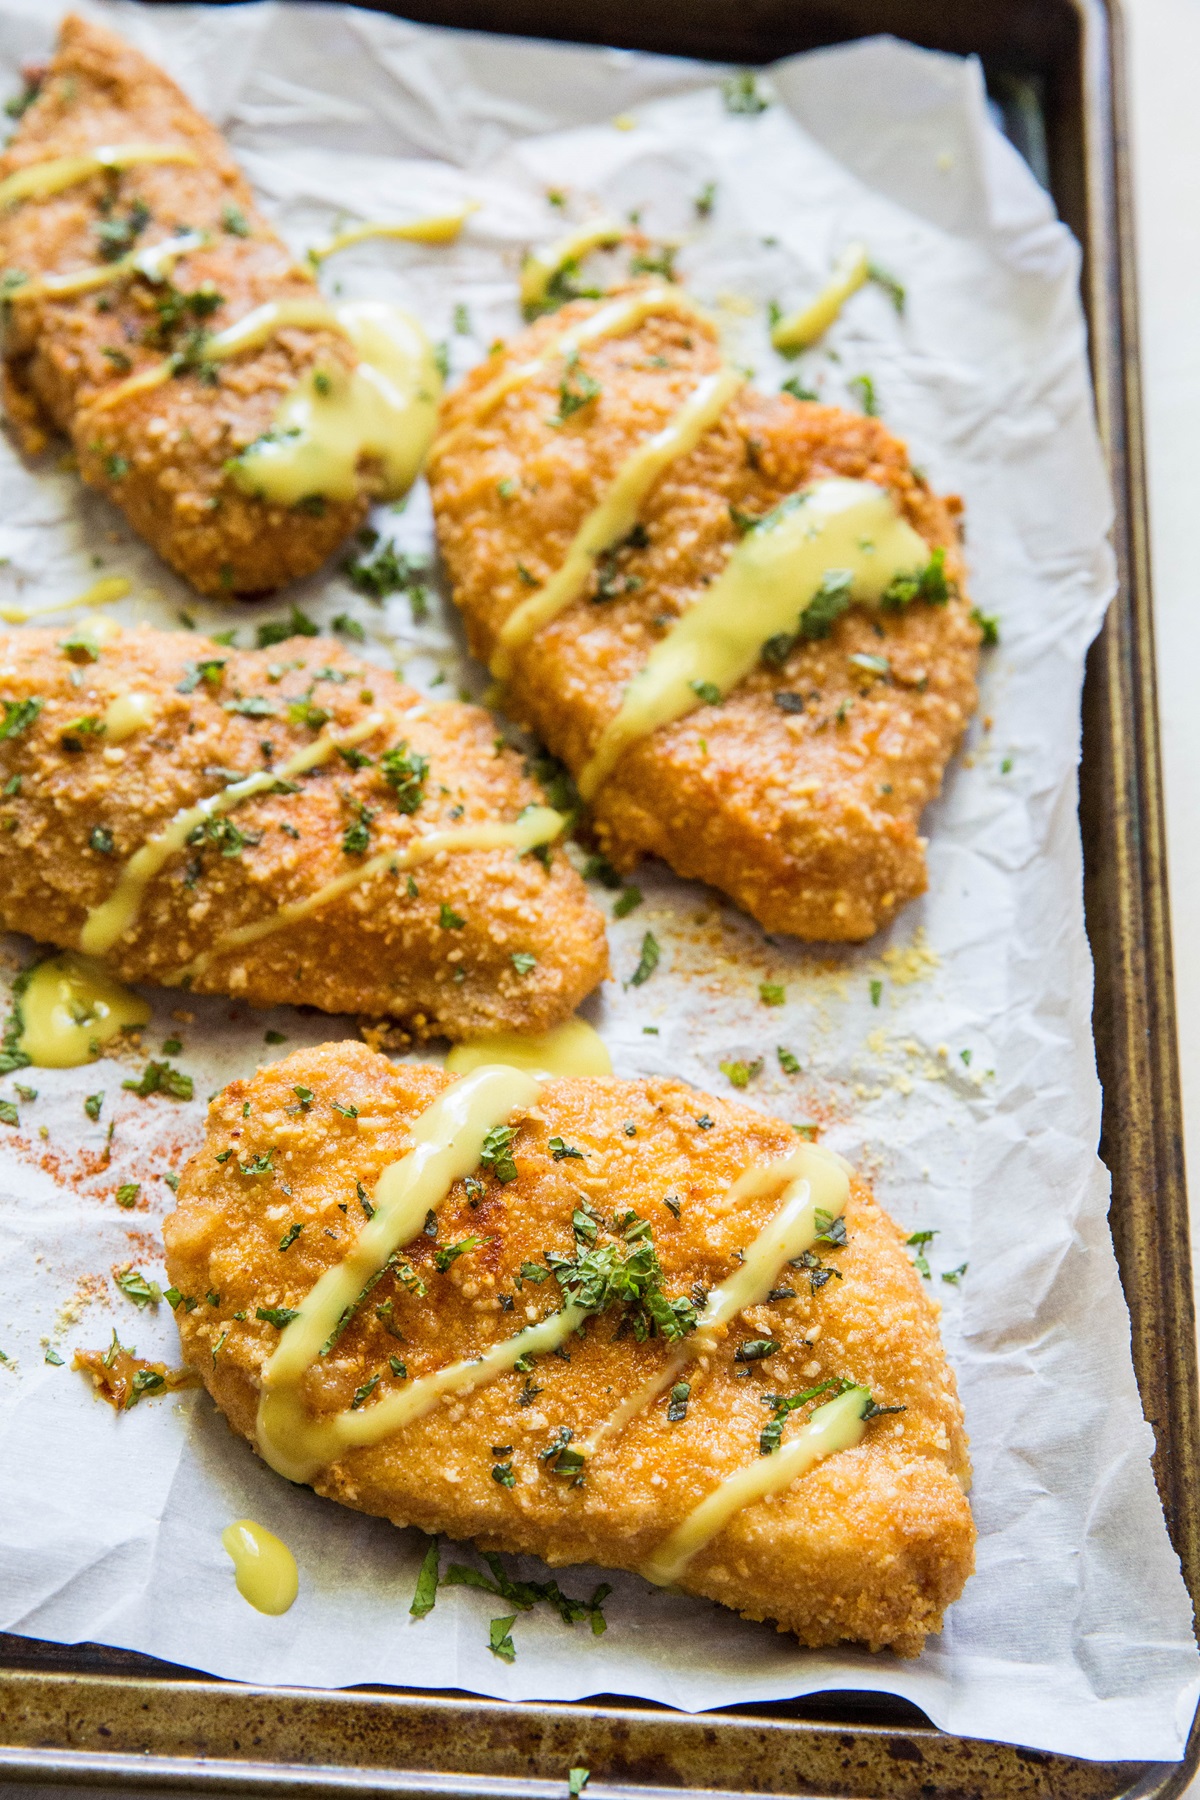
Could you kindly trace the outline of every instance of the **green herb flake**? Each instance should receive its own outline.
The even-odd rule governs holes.
[[[257,626],[257,647],[261,649],[273,646],[298,636],[314,637],[319,634],[318,624],[293,603],[288,620],[266,620]]]
[[[995,647],[999,642],[999,616],[986,614],[978,607],[972,607],[969,618],[981,629],[983,647]]]
[[[19,1126],[20,1122],[18,1108],[14,1102],[7,1100],[0,1100],[0,1123],[15,1127]]]
[[[590,1770],[584,1766],[575,1766],[569,1770],[568,1800],[577,1800],[590,1778]]]
[[[622,918],[626,917],[642,904],[644,897],[642,891],[635,885],[630,885],[621,892],[613,907],[613,917]]]
[[[801,1072],[801,1065],[798,1059],[791,1050],[783,1046],[777,1046],[776,1054],[782,1072],[788,1075],[795,1075]]]
[[[516,1653],[510,1629],[519,1615],[515,1614],[491,1620],[489,1627],[489,1649],[501,1660],[511,1663],[515,1660]]]
[[[103,1093],[96,1093],[86,1097],[84,1101],[84,1111],[93,1122],[98,1122],[105,1097]]]
[[[565,1143],[564,1139],[560,1136],[553,1136],[549,1139],[548,1146],[553,1160],[558,1161],[569,1159],[584,1160],[584,1153],[578,1149]]]
[[[158,1092],[176,1100],[191,1101],[194,1095],[194,1085],[193,1078],[173,1068],[169,1063],[151,1060],[139,1080],[126,1079],[122,1084],[123,1088],[144,1097]]]
[[[300,1316],[300,1309],[283,1306],[261,1307],[256,1309],[255,1318],[265,1322],[280,1330],[284,1329],[290,1322]]]
[[[516,1127],[496,1126],[488,1131],[483,1141],[480,1156],[480,1167],[488,1168],[502,1184],[509,1184],[518,1178],[518,1170],[509,1148],[518,1135]]]
[[[118,1273],[113,1277],[117,1286],[124,1295],[140,1308],[158,1304],[163,1297],[163,1291],[157,1283],[147,1279],[139,1270],[128,1269]]]
[[[691,680],[688,685],[703,703],[714,706],[720,703],[722,696],[720,688],[713,682],[708,680]]]
[[[453,1244],[444,1245],[435,1252],[434,1263],[439,1272],[446,1272],[454,1261],[460,1257],[478,1248],[484,1241],[479,1235],[471,1235]]]
[[[783,984],[767,981],[759,983],[759,997],[762,1004],[769,1006],[782,1006],[786,1000],[786,989]]]
[[[446,902],[442,902],[440,906],[438,923],[441,930],[455,930],[465,928],[466,918],[459,914]]]
[[[646,983],[659,965],[661,954],[659,943],[652,932],[647,931],[643,937],[639,962],[626,986],[639,987]]]
[[[758,1058],[750,1062],[740,1061],[723,1061],[718,1066],[736,1089],[744,1090],[763,1068],[762,1059]]]
[[[727,112],[736,116],[755,116],[765,111],[770,105],[769,99],[760,91],[754,70],[745,69],[722,82],[722,99]]]
[[[879,1007],[882,997],[884,985],[882,979],[872,979],[869,984],[870,998],[872,1007]]]
[[[300,1236],[304,1228],[303,1222],[293,1222],[289,1227],[279,1242],[279,1252],[286,1252],[290,1247]]]
[[[0,702],[3,706],[4,717],[0,724],[0,741],[8,740],[21,735],[31,727],[44,707],[45,702],[41,698],[31,697],[17,702],[6,701]]]
[[[129,1182],[118,1186],[114,1196],[116,1204],[123,1209],[128,1210],[134,1208],[141,1191],[141,1183]]]
[[[439,1540],[435,1535],[429,1541],[419,1572],[413,1599],[410,1608],[410,1616],[422,1618],[434,1609],[439,1582]]]
[[[931,1279],[931,1271],[924,1250],[938,1233],[935,1229],[913,1232],[905,1240],[906,1246],[914,1249],[916,1253],[913,1260],[914,1266],[923,1279]]]
[[[58,1352],[52,1347],[48,1347],[45,1352],[44,1358],[44,1362],[52,1366],[64,1366],[64,1360]]]
[[[523,976],[532,972],[537,963],[537,958],[534,954],[527,952],[511,953],[510,959],[514,968],[518,974]]]

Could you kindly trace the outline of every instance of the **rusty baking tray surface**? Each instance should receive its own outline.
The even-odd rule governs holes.
[[[1081,797],[1087,923],[1096,967],[1094,1034],[1105,1099],[1101,1152],[1113,1175],[1113,1232],[1132,1321],[1134,1367],[1156,1440],[1155,1471],[1170,1533],[1193,1598],[1200,1590],[1196,1360],[1159,768],[1120,20],[1113,0],[793,0],[575,0],[415,0],[394,10],[425,22],[751,63],[883,31],[931,48],[979,56],[1007,129],[1081,242],[1097,412],[1116,502],[1117,597],[1087,664]],[[0,1636],[0,1782],[116,1787],[123,1792],[361,1793],[562,1799],[570,1766],[590,1768],[589,1800],[767,1794],[1046,1800],[1169,1800],[1186,1786],[1200,1757],[1197,1729],[1182,1764],[1094,1763],[937,1732],[912,1705],[886,1695],[842,1693],[691,1716],[611,1696],[571,1704],[511,1703],[444,1693],[262,1689],[212,1680],[128,1652]]]

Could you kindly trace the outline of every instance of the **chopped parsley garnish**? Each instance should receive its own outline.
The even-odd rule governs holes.
[[[276,716],[277,709],[269,699],[261,696],[245,696],[223,702],[224,710],[230,713],[251,718]],[[308,723],[307,712],[312,710],[307,702],[295,702],[289,709],[289,719],[294,723]],[[326,720],[322,718],[319,722],[323,724]]]
[[[256,1309],[255,1317],[281,1330],[285,1328],[292,1320],[300,1316],[300,1309],[283,1306],[275,1307],[260,1307]]]
[[[618,918],[623,918],[627,916],[641,904],[644,897],[641,890],[635,885],[630,885],[620,894],[613,907],[613,917]]]
[[[659,943],[652,933],[648,931],[643,936],[639,963],[626,986],[639,987],[647,981],[659,965],[661,953]]]
[[[471,1235],[453,1244],[444,1245],[435,1252],[434,1260],[435,1266],[439,1272],[445,1272],[457,1258],[476,1249],[485,1241],[479,1235]]]
[[[999,643],[999,620],[997,616],[986,614],[978,607],[972,607],[969,618],[981,629],[983,647],[993,647]]]
[[[786,989],[783,984],[767,981],[759,983],[759,995],[761,1003],[768,1006],[780,1006],[784,1004],[786,999]]]
[[[141,1183],[128,1182],[119,1185],[114,1196],[116,1204],[127,1211],[133,1208],[141,1192]]]
[[[518,1616],[515,1614],[491,1620],[489,1627],[489,1648],[499,1659],[512,1663],[515,1659],[516,1653],[510,1629]]]
[[[31,697],[16,702],[3,700],[4,717],[0,724],[0,741],[11,739],[22,734],[33,725],[45,703],[41,698]]]
[[[620,1226],[625,1242],[591,1243],[581,1250],[577,1238],[576,1255],[570,1258],[548,1251],[545,1258],[561,1288],[565,1302],[598,1314],[614,1306],[622,1308],[639,1343],[656,1334],[674,1343],[695,1330],[697,1317],[694,1303],[686,1298],[668,1299],[662,1289],[663,1273],[653,1242],[653,1233],[649,1223],[630,1210],[622,1216]]]
[[[281,643],[298,636],[313,637],[319,634],[318,624],[293,603],[288,619],[265,621],[257,626],[257,648],[262,649]]]
[[[335,616],[331,622],[331,626],[334,631],[359,643],[365,642],[365,630],[361,623],[350,615],[342,613]]]
[[[690,1397],[690,1384],[686,1382],[678,1382],[671,1388],[667,1413],[668,1422],[675,1423],[683,1421],[686,1417],[688,1401]]]
[[[491,1471],[492,1480],[509,1489],[515,1488],[515,1475],[512,1462],[510,1460],[505,1462],[493,1464]]]
[[[138,1270],[128,1269],[117,1273],[114,1278],[116,1284],[123,1294],[140,1308],[158,1304],[163,1297],[163,1291],[157,1283],[149,1280]]]
[[[428,759],[414,751],[410,752],[407,742],[403,741],[380,757],[379,767],[385,781],[394,792],[398,809],[402,814],[413,814],[418,810],[424,798],[424,786],[429,770]]]
[[[793,375],[781,383],[781,391],[786,392],[798,400],[810,402],[818,401],[820,397],[816,391],[806,386],[798,375]]]
[[[177,1309],[182,1304],[186,1312],[191,1313],[199,1303],[195,1297],[183,1295],[177,1288],[172,1286],[163,1291],[163,1297],[173,1309]]]
[[[879,405],[873,380],[868,374],[862,373],[850,379],[848,386],[857,394],[863,413],[871,418],[879,415]]]
[[[330,1102],[333,1110],[340,1115],[349,1119],[357,1119],[359,1115],[359,1109],[352,1104],[339,1102],[335,1100]]]
[[[350,1410],[357,1410],[361,1408],[374,1392],[381,1379],[381,1373],[377,1372],[356,1390],[350,1404]]]
[[[511,953],[510,959],[516,972],[520,975],[527,975],[536,967],[537,958],[534,954],[526,952]]]
[[[224,659],[209,658],[187,663],[183,676],[176,686],[176,692],[191,694],[201,682],[214,687],[220,684],[226,664]]]
[[[97,1093],[86,1097],[84,1101],[84,1109],[88,1117],[98,1123],[105,1095]]]
[[[359,802],[359,817],[345,829],[342,839],[342,851],[348,855],[364,855],[370,846],[371,823],[375,815],[373,810]]]
[[[397,549],[393,539],[380,543],[376,534],[368,528],[358,539],[371,554],[349,559],[341,566],[352,588],[376,601],[381,601],[392,593],[412,588],[425,573],[425,566]]]
[[[267,1045],[276,1046],[285,1043],[287,1040],[285,1034],[272,1029],[264,1032],[264,1041]]]
[[[64,1360],[58,1352],[52,1346],[45,1350],[44,1362],[52,1366],[63,1366]]]
[[[519,1269],[519,1278],[522,1282],[527,1280],[539,1285],[549,1278],[550,1271],[538,1264],[531,1261],[523,1261]]]
[[[868,264],[868,280],[884,290],[898,315],[903,315],[906,303],[906,289],[894,276],[873,262]]]
[[[833,1215],[821,1207],[814,1210],[814,1220],[817,1234],[816,1241],[827,1243],[837,1248],[847,1245],[848,1239],[844,1218],[840,1215]]]
[[[388,1357],[388,1367],[393,1376],[403,1380],[407,1380],[407,1366],[401,1358],[393,1354]]]
[[[435,1535],[429,1541],[420,1569],[412,1602],[410,1606],[410,1615],[419,1618],[426,1616],[434,1608],[439,1581],[439,1541]]]
[[[565,360],[564,369],[558,390],[559,398],[558,413],[547,422],[558,427],[598,397],[602,391],[600,385],[580,367],[578,350],[571,350]]]
[[[15,1085],[16,1091],[20,1099],[27,1103],[31,1103],[37,1099],[38,1095],[38,1090],[18,1082]]]
[[[716,705],[720,703],[722,697],[720,688],[713,682],[706,680],[691,680],[689,685],[693,692],[707,705]]]
[[[957,1285],[968,1269],[968,1264],[964,1262],[955,1269],[943,1272],[940,1277],[943,1282],[952,1285]]]
[[[510,1147],[518,1135],[517,1127],[497,1126],[489,1130],[484,1138],[479,1161],[481,1167],[490,1169],[498,1181],[505,1185],[518,1179],[518,1170],[511,1153]]]
[[[752,1062],[738,1061],[720,1062],[719,1067],[736,1089],[745,1089],[763,1067],[762,1058],[756,1058]]]
[[[279,1248],[280,1252],[286,1252],[302,1233],[304,1227],[303,1222],[293,1222],[279,1242]]]
[[[769,107],[771,101],[759,90],[754,70],[746,69],[722,82],[722,98],[726,111],[734,115],[753,116],[761,113]]]
[[[548,1147],[554,1161],[569,1159],[584,1159],[584,1153],[578,1149],[565,1143],[561,1136],[552,1136],[548,1142]]]
[[[717,184],[710,180],[693,200],[694,209],[698,217],[706,218],[711,215],[715,202]]]
[[[696,1117],[696,1123],[699,1129],[704,1130],[711,1130],[714,1126],[714,1121],[708,1114],[703,1114]]]
[[[931,1271],[924,1252],[925,1248],[938,1233],[935,1229],[911,1233],[905,1241],[907,1247],[912,1247],[916,1252],[914,1259],[914,1266],[923,1279],[931,1279]]]
[[[238,237],[245,238],[251,236],[251,226],[240,208],[232,204],[226,204],[223,208],[221,216],[221,224],[224,231]]]
[[[881,1002],[884,985],[882,979],[872,979],[869,985],[870,999],[873,1007],[878,1007]]]
[[[830,1265],[823,1263],[813,1250],[806,1250],[792,1260],[792,1266],[803,1270],[808,1274],[810,1283],[810,1294],[815,1295],[832,1279],[843,1279],[840,1271]]]
[[[459,914],[446,902],[442,902],[440,906],[438,923],[440,928],[444,930],[453,930],[465,928],[466,918]]]
[[[193,1078],[173,1068],[169,1063],[151,1060],[138,1080],[126,1079],[122,1084],[123,1088],[144,1097],[157,1093],[182,1101],[191,1101],[194,1095],[194,1085]]]
[[[794,1075],[801,1072],[801,1065],[798,1059],[792,1051],[782,1046],[778,1046],[776,1052],[780,1067],[785,1074]]]
[[[934,549],[924,570],[914,574],[895,576],[881,597],[880,605],[883,610],[899,611],[918,600],[934,605],[946,604],[954,590],[945,573],[945,549],[940,546]]]
[[[771,1339],[749,1339],[739,1343],[734,1354],[734,1361],[740,1363],[751,1363],[764,1360],[777,1353],[781,1346],[778,1341]]]
[[[838,1378],[831,1378],[801,1393],[790,1396],[771,1394],[762,1396],[764,1403],[772,1408],[773,1416],[771,1421],[763,1430],[760,1436],[760,1454],[767,1455],[776,1452],[780,1447],[784,1423],[790,1413],[805,1405],[818,1396],[832,1391],[834,1395],[842,1393],[852,1384]]]

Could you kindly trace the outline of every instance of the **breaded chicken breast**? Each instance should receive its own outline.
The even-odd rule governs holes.
[[[729,894],[767,929],[823,940],[865,940],[926,886],[924,847],[917,826],[974,707],[980,630],[963,593],[953,500],[940,499],[910,466],[905,448],[878,419],[743,387],[689,451],[668,462],[640,506],[636,526],[595,558],[583,592],[510,657],[505,707],[535,730],[576,775],[586,768],[634,676],[726,567],[743,533],[787,497],[826,477],[864,480],[884,487],[930,551],[943,551],[935,605],[920,598],[887,611],[854,605],[818,635],[779,639],[722,701],[704,704],[628,746],[593,798],[593,821],[602,847],[622,872],[647,852]],[[675,418],[700,379],[721,366],[715,332],[702,316],[659,310],[628,330],[555,354],[558,338],[597,314],[601,303],[580,300],[532,326],[474,371],[447,401],[429,464],[438,535],[475,655],[493,662],[505,622],[561,569],[574,537],[632,455]],[[507,375],[509,390],[479,415],[480,396]]]
[[[362,1439],[321,1466],[285,1470],[352,1508],[501,1550],[648,1572],[820,1646],[847,1639],[914,1654],[961,1590],[974,1558],[963,1418],[930,1303],[893,1226],[860,1180],[782,1123],[668,1080],[548,1079],[482,1137],[487,1117],[454,1127],[458,1178],[445,1174],[428,1212],[386,1262],[364,1235],[388,1224],[413,1145],[437,1146],[430,1122],[439,1106],[466,1105],[467,1083],[531,1078],[492,1068],[453,1083],[437,1068],[396,1066],[357,1043],[295,1053],[214,1099],[205,1145],[187,1165],[163,1236],[184,1353],[236,1430],[255,1442],[259,1409],[280,1393],[281,1363],[309,1331],[292,1398],[302,1435],[340,1425]],[[706,1332],[703,1322],[788,1212],[827,1193],[839,1194],[815,1214],[815,1247],[771,1272],[797,1240],[773,1251],[763,1298]],[[681,1559],[679,1530],[725,1482],[783,1473],[773,1498],[748,1498]],[[789,1479],[790,1460],[822,1423],[813,1406],[852,1405],[857,1436]],[[350,1300],[330,1330],[309,1321],[337,1269],[350,1256]],[[372,1409],[409,1405],[411,1420],[372,1443]],[[549,1354],[549,1338],[572,1305],[582,1320]],[[520,1361],[489,1369],[488,1356],[537,1341]],[[414,1406],[437,1372],[443,1397]]]
[[[215,362],[207,352],[213,336],[268,302],[320,301],[314,282],[264,220],[220,135],[157,66],[104,27],[68,14],[47,73],[0,161],[0,182],[58,158],[83,157],[105,147],[146,147],[188,158],[112,166],[48,193],[15,198],[0,210],[0,260],[8,315],[4,346],[4,393],[8,418],[28,452],[38,452],[52,428],[71,439],[83,478],[119,505],[137,532],[202,594],[260,594],[313,571],[364,518],[379,472],[364,465],[356,492],[338,496],[315,491],[295,507],[262,500],[230,478],[229,460],[270,430],[282,398],[317,364],[331,384],[355,367],[356,354],[340,331],[293,324],[229,361]],[[54,294],[45,279],[105,266],[112,280],[100,289]],[[140,392],[125,386],[173,357],[173,379]],[[184,252],[155,265],[156,246],[184,242]]]
[[[98,636],[30,630],[0,636],[0,922],[41,940],[102,957],[120,979],[187,985],[197,992],[229,993],[261,1005],[288,1002],[393,1017],[418,1036],[545,1030],[566,1017],[607,971],[603,921],[553,837],[562,824],[481,709],[456,703],[430,703],[329,639],[297,638],[264,652],[236,652],[196,636],[144,628]]]

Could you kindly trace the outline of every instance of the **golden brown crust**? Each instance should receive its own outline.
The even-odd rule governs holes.
[[[867,1383],[879,1404],[905,1405],[906,1412],[874,1422],[861,1446],[818,1465],[778,1498],[748,1508],[693,1562],[682,1585],[817,1645],[849,1639],[915,1654],[972,1570],[974,1531],[964,1491],[969,1472],[961,1408],[938,1338],[935,1313],[891,1223],[856,1179],[847,1214],[848,1246],[824,1254],[839,1273],[813,1294],[803,1272],[786,1271],[797,1296],[749,1310],[726,1336],[707,1374],[694,1370],[686,1420],[668,1425],[662,1399],[591,1458],[583,1487],[555,1478],[538,1457],[561,1425],[581,1437],[668,1354],[658,1338],[639,1345],[606,1314],[570,1343],[570,1361],[540,1356],[528,1378],[518,1371],[447,1404],[377,1447],[351,1452],[314,1482],[318,1491],[362,1511],[550,1561],[634,1568],[721,1477],[757,1457],[767,1392],[797,1392],[833,1374]],[[572,1213],[582,1196],[605,1218],[630,1206],[651,1223],[670,1297],[717,1283],[778,1203],[763,1197],[723,1215],[711,1203],[743,1168],[789,1153],[796,1141],[788,1126],[668,1080],[587,1079],[549,1082],[513,1147],[519,1179],[503,1187],[492,1179],[475,1207],[460,1182],[437,1214],[440,1244],[482,1235],[486,1245],[436,1272],[433,1243],[422,1234],[405,1252],[429,1287],[422,1300],[386,1276],[329,1355],[307,1378],[307,1401],[316,1411],[343,1409],[368,1378],[382,1371],[380,1393],[395,1385],[387,1359],[398,1352],[414,1377],[471,1354],[556,1308],[553,1284],[517,1283],[521,1262],[573,1254]],[[225,1090],[210,1107],[208,1140],[182,1174],[177,1209],[164,1224],[169,1279],[200,1304],[177,1312],[185,1355],[237,1431],[252,1439],[261,1369],[279,1336],[255,1309],[296,1304],[362,1228],[357,1191],[408,1147],[408,1125],[447,1085],[439,1069],[394,1065],[348,1042],[298,1053]],[[782,1346],[767,1362],[735,1366],[731,1350],[743,1338],[769,1335]],[[492,1479],[492,1446],[512,1446],[513,1490]],[[275,1173],[263,1180],[241,1174],[239,1166],[272,1149]],[[587,1158],[553,1160],[547,1141],[556,1134]],[[373,1312],[388,1299],[401,1345]],[[305,1226],[285,1253],[278,1245],[293,1222]],[[359,1108],[352,1122],[332,1109],[333,1100]],[[314,1094],[307,1111],[297,1108],[297,1086]]]
[[[360,747],[373,759],[402,740],[430,761],[422,804],[414,816],[401,813],[375,762],[354,771],[338,755],[299,781],[300,791],[252,797],[229,816],[247,843],[234,855],[230,839],[184,849],[153,879],[135,924],[106,959],[121,979],[163,982],[230,928],[265,917],[365,860],[343,849],[344,832],[369,808],[369,855],[436,829],[510,820],[542,796],[511,750],[498,748],[492,721],[479,707],[430,703],[329,639],[298,638],[263,653],[230,651],[197,636],[143,628],[105,640],[95,661],[72,660],[58,632],[32,629],[0,636],[0,696],[12,705],[35,697],[45,704],[32,725],[0,743],[0,788],[20,775],[19,792],[0,801],[0,921],[46,942],[76,948],[87,910],[111,894],[120,865],[181,809],[223,789],[227,776],[278,765],[317,738],[316,728],[288,719],[288,705],[309,695],[337,732],[379,711],[392,722]],[[560,849],[548,863],[501,849],[456,853],[414,869],[415,898],[403,875],[379,874],[303,921],[216,960],[194,983],[194,991],[230,993],[260,1005],[288,1002],[395,1017],[419,1037],[547,1028],[568,1016],[608,969],[603,921]],[[131,691],[151,697],[153,724],[114,747],[100,734],[67,730],[79,719],[102,718],[109,701]],[[271,709],[258,717],[227,710],[240,698]],[[462,928],[440,928],[442,903],[467,922]],[[521,951],[537,956],[536,966],[522,975],[511,961]],[[196,664],[214,658],[216,681],[197,679]],[[93,847],[96,827],[111,835],[111,853]]]
[[[31,455],[44,447],[46,425],[71,438],[83,478],[122,508],[136,531],[200,592],[222,596],[265,592],[315,570],[365,515],[369,494],[309,511],[271,505],[241,493],[224,475],[225,461],[268,429],[280,400],[315,358],[353,361],[344,339],[329,332],[292,330],[220,369],[215,387],[191,372],[106,410],[103,395],[176,348],[195,319],[156,343],[157,301],[168,291],[139,279],[76,298],[13,300],[4,354],[6,410],[22,446]],[[103,27],[68,14],[40,91],[0,161],[0,179],[39,161],[124,142],[184,145],[199,157],[199,166],[140,165],[16,205],[0,215],[0,267],[34,277],[94,266],[99,260],[97,224],[126,215],[135,199],[144,202],[152,216],[136,245],[145,248],[187,228],[208,232],[209,242],[177,263],[174,284],[188,294],[210,284],[225,299],[203,323],[218,331],[268,300],[315,295],[313,282],[265,221],[220,135],[155,64]],[[222,223],[230,206],[244,217],[249,235],[235,235]]]
[[[919,820],[975,706],[979,630],[961,593],[943,607],[914,604],[901,614],[850,609],[826,641],[801,643],[780,670],[761,665],[719,707],[705,706],[629,749],[594,803],[596,832],[617,867],[627,871],[646,852],[729,893],[766,927],[812,939],[859,940],[868,937],[927,886]],[[940,499],[911,471],[905,448],[879,420],[746,389],[692,452],[667,469],[641,512],[650,543],[617,558],[617,585],[631,575],[638,585],[594,605],[595,585],[520,652],[506,702],[577,774],[663,630],[723,568],[736,534],[730,509],[755,517],[814,479],[836,475],[874,480],[890,488],[907,518],[931,546],[944,547],[948,574],[961,585],[954,503]],[[655,315],[635,332],[585,349],[579,366],[600,385],[600,397],[554,427],[562,360],[514,391],[489,418],[433,453],[430,476],[439,537],[475,654],[489,658],[504,620],[531,588],[559,568],[572,536],[629,452],[668,419],[698,377],[720,361],[714,336],[704,325]],[[445,402],[443,427],[462,424],[473,392],[596,308],[579,301],[517,337]],[[889,659],[891,680],[880,680],[849,661],[862,651]],[[801,696],[804,712],[784,712],[774,694]]]

